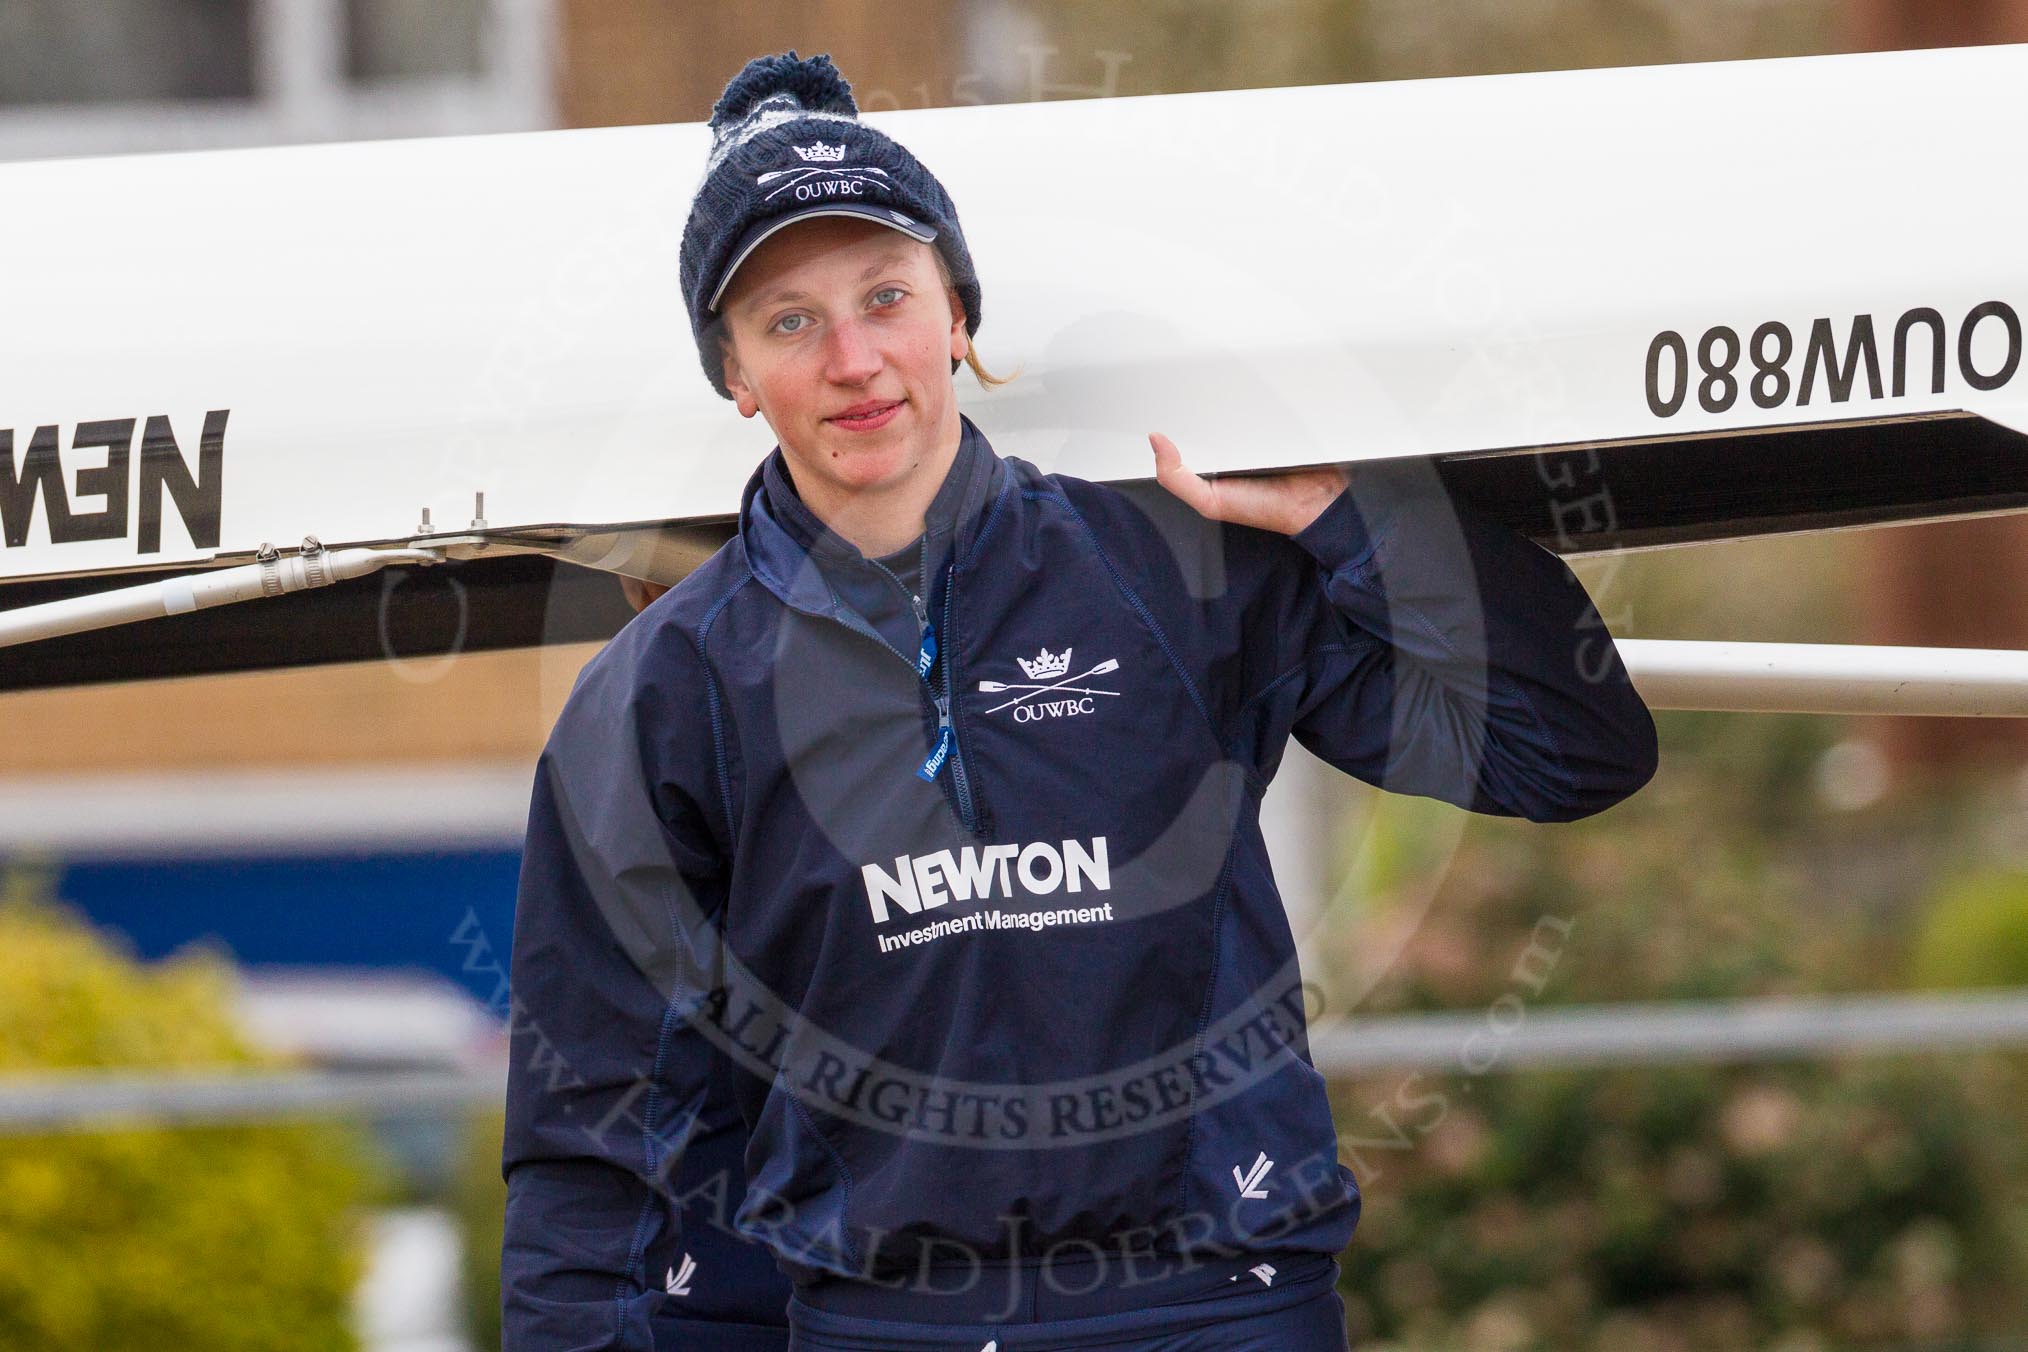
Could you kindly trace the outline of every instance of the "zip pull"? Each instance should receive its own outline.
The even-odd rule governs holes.
[[[954,739],[954,735],[947,698],[940,696],[935,700],[938,711],[938,738],[931,751],[917,771],[917,777],[925,782],[933,782],[948,758]]]
[[[936,660],[938,644],[924,598],[911,589],[907,591],[922,631],[916,666],[919,678],[927,680]],[[917,575],[920,587],[928,591],[932,580],[928,571],[929,559],[929,530],[926,522],[920,543],[920,554]],[[948,712],[945,708],[942,725],[947,731],[949,727]]]
[[[908,591],[910,602],[922,631],[916,665],[918,676],[926,678],[934,663],[937,652],[937,642],[924,599],[913,591]]]

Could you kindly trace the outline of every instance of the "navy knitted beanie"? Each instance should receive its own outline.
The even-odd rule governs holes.
[[[716,304],[736,268],[762,241],[794,220],[816,215],[852,215],[874,220],[932,245],[941,252],[964,307],[967,334],[976,334],[980,318],[980,288],[952,200],[939,182],[904,146],[860,120],[850,87],[824,54],[801,59],[792,51],[751,60],[726,87],[709,118],[714,143],[683,233],[679,275],[704,371],[721,397],[733,398],[723,379]]]

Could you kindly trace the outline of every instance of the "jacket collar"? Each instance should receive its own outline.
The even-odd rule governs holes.
[[[833,587],[823,578],[823,569],[874,569],[858,548],[826,526],[795,493],[778,444],[752,473],[742,495],[739,532],[750,567],[761,582],[788,604],[816,613],[833,614],[839,603]],[[956,544],[958,562],[965,563],[995,501],[1008,484],[1007,468],[971,419],[960,413],[961,434],[954,461],[925,514],[933,570]]]

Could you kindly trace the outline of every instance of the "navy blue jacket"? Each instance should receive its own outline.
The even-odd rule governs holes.
[[[968,417],[954,465],[929,511],[916,590],[824,528],[795,495],[777,448],[747,484],[737,538],[634,619],[581,673],[541,757],[534,785],[513,952],[514,1033],[505,1158],[510,1197],[502,1268],[510,1346],[650,1348],[656,1316],[707,1305],[720,1277],[695,1256],[700,1211],[764,1246],[793,1279],[867,1281],[1075,1254],[1142,1258],[1342,1250],[1361,1210],[1307,1046],[1295,949],[1258,827],[1258,805],[1289,737],[1361,781],[1482,812],[1554,823],[1596,813],[1636,791],[1656,768],[1655,730],[1582,586],[1561,559],[1444,492],[1423,463],[1356,463],[1352,486],[1296,537],[1206,521],[1158,487],[1097,485],[997,456]],[[683,1160],[729,1101],[747,1135],[744,1199],[691,1189]]]

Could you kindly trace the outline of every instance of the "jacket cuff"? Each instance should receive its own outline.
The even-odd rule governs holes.
[[[1377,543],[1377,538],[1358,510],[1352,490],[1348,487],[1339,494],[1311,524],[1290,538],[1311,555],[1328,571],[1335,572],[1344,567],[1364,565]]]

